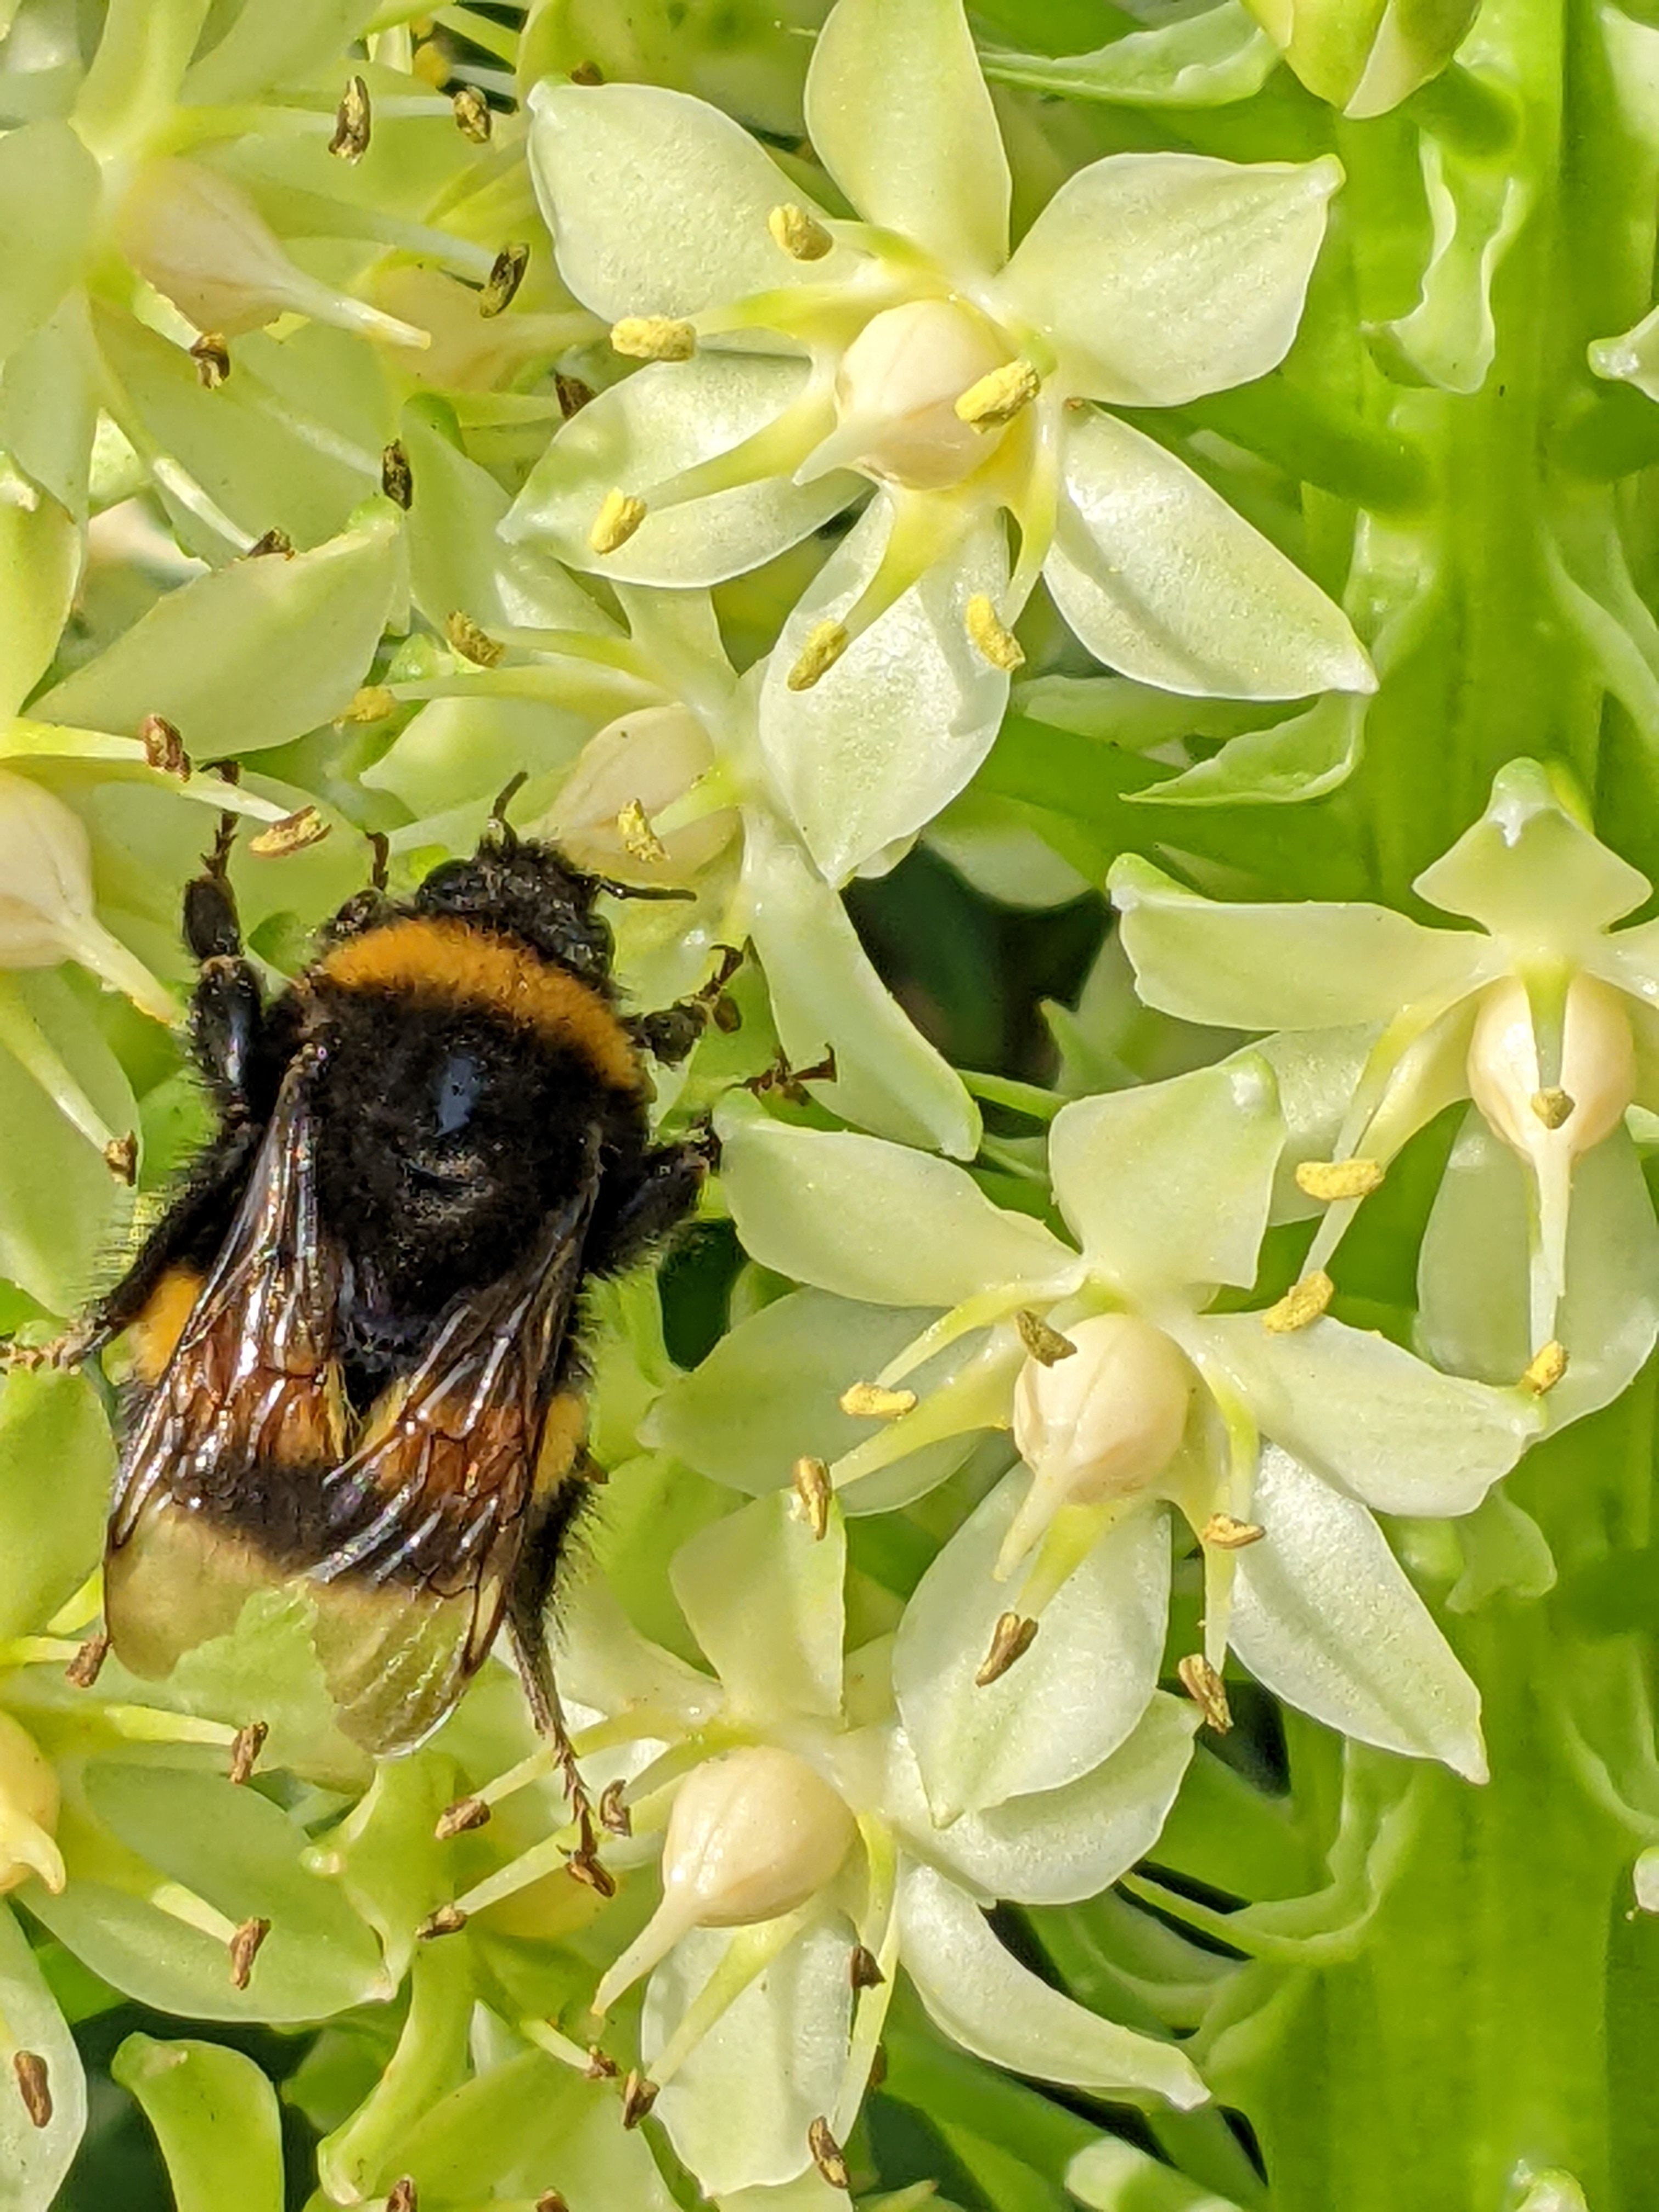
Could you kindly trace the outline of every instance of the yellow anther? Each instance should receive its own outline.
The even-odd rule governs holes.
[[[271,824],[250,839],[246,850],[258,858],[281,858],[316,844],[330,834],[330,827],[315,806],[307,805]]]
[[[1535,1396],[1545,1395],[1560,1382],[1566,1371],[1568,1362],[1565,1349],[1559,1341],[1553,1339],[1538,1352],[1521,1376],[1521,1387]]]
[[[827,1466],[822,1459],[805,1455],[796,1460],[791,1474],[797,1512],[808,1526],[816,1541],[827,1534],[832,1492]]]
[[[602,503],[589,533],[589,545],[595,553],[603,556],[616,552],[633,536],[645,519],[647,511],[644,501],[613,489]]]
[[[620,810],[617,817],[617,831],[624,848],[633,858],[644,863],[659,864],[668,859],[667,848],[653,830],[642,804],[636,797],[629,800]]]
[[[355,75],[349,79],[337,110],[335,130],[328,145],[330,153],[352,165],[360,161],[369,145],[373,125],[368,87],[362,76]]]
[[[1381,1186],[1386,1171],[1381,1164],[1372,1158],[1355,1158],[1328,1162],[1309,1161],[1299,1164],[1294,1171],[1297,1185],[1307,1196],[1326,1202],[1357,1200],[1366,1196]]]
[[[1182,1657],[1177,1664],[1177,1674],[1183,1688],[1200,1709],[1206,1723],[1219,1735],[1230,1731],[1233,1724],[1230,1706],[1221,1676],[1203,1656],[1195,1654]]]
[[[1239,1519],[1230,1514],[1218,1511],[1209,1516],[1200,1534],[1200,1542],[1207,1548],[1226,1551],[1239,1550],[1261,1540],[1266,1533],[1261,1525]]]
[[[995,1624],[989,1649],[975,1677],[975,1685],[983,1688],[1000,1678],[1030,1647],[1037,1633],[1039,1624],[1036,1620],[1009,1610],[1001,1614]]]
[[[647,361],[681,362],[690,358],[696,349],[696,335],[691,322],[660,316],[625,317],[614,325],[610,334],[612,350],[626,357]]]
[[[1273,1334],[1291,1333],[1309,1326],[1326,1311],[1334,1293],[1334,1284],[1324,1270],[1318,1270],[1303,1279],[1261,1316],[1263,1328]]]
[[[1547,1129],[1553,1131],[1561,1127],[1575,1110],[1577,1102],[1567,1091],[1559,1086],[1550,1086],[1533,1093],[1528,1102],[1532,1113]]]
[[[965,625],[971,642],[986,660],[998,669],[1012,673],[1024,665],[1025,655],[1016,637],[1000,620],[989,595],[980,593],[969,597],[964,612]]]
[[[775,244],[793,258],[803,262],[814,262],[829,255],[835,243],[830,233],[809,211],[795,204],[784,204],[774,208],[768,216],[768,229]]]
[[[786,679],[788,690],[798,692],[812,688],[840,659],[850,642],[849,635],[842,623],[826,619],[815,625]]]
[[[452,106],[456,125],[465,137],[475,143],[488,143],[492,133],[491,112],[483,94],[474,87],[466,84],[456,90],[452,96]]]
[[[1074,1355],[1078,1348],[1072,1340],[1054,1328],[1031,1309],[1021,1308],[1016,1313],[1014,1318],[1021,1341],[1029,1356],[1044,1366],[1049,1366]]]
[[[968,387],[954,403],[957,417],[979,429],[987,431],[1006,425],[1037,396],[1042,380],[1030,362],[1017,358],[994,369]]]
[[[842,1394],[839,1402],[842,1411],[852,1417],[885,1419],[897,1419],[913,1410],[918,1401],[915,1391],[886,1389],[878,1384],[861,1382],[854,1383]]]
[[[394,712],[398,702],[392,691],[386,685],[373,685],[360,688],[339,719],[344,724],[369,724],[386,719]]]
[[[452,647],[465,659],[479,666],[494,668],[504,658],[505,647],[465,612],[458,610],[451,612],[445,622],[445,634]]]

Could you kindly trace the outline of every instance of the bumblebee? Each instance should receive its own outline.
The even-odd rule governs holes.
[[[434,869],[405,903],[386,896],[383,870],[325,927],[310,965],[269,1000],[244,950],[226,865],[228,830],[185,898],[184,937],[200,969],[189,1016],[191,1048],[218,1115],[218,1129],[124,1278],[90,1318],[90,1345],[127,1332],[135,1382],[107,1537],[106,1620],[115,1652],[138,1674],[163,1675],[186,1649],[233,1628],[250,1593],[288,1585],[309,1601],[316,1651],[346,1735],[377,1755],[410,1749],[443,1720],[506,1623],[538,1726],[563,1746],[545,1627],[548,1599],[586,1482],[582,1365],[574,1326],[584,1284],[623,1268],[666,1235],[693,1205],[707,1163],[697,1145],[652,1145],[647,1060],[684,1057],[737,957],[696,1000],[630,1019],[619,1010],[599,893],[640,894],[580,872],[550,846],[516,836],[498,808],[477,852]]]

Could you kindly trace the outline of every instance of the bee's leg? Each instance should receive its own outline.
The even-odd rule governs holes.
[[[726,995],[726,988],[744,961],[742,951],[728,946],[720,946],[720,963],[709,980],[690,997],[665,1008],[633,1018],[626,1025],[635,1042],[664,1065],[675,1066],[687,1058],[710,1024],[729,1033],[738,1026],[738,1009]]]
[[[226,817],[204,873],[185,886],[182,935],[200,970],[188,1018],[192,1053],[225,1125],[246,1121],[253,1115],[248,1083],[264,1022],[264,1002],[258,975],[244,954],[239,918],[227,868],[235,817]]]
[[[693,1209],[711,1164],[710,1146],[704,1139],[690,1138],[679,1144],[646,1152],[638,1158],[633,1176],[617,1188],[621,1170],[617,1170],[605,1189],[601,1207],[596,1212],[583,1254],[586,1264],[597,1274],[611,1274],[627,1267],[664,1238]]]
[[[615,1893],[615,1881],[599,1860],[593,1805],[579,1768],[556,1686],[546,1632],[545,1590],[538,1587],[532,1595],[521,1574],[508,1602],[508,1630],[534,1724],[546,1741],[562,1777],[578,1832],[577,1848],[568,1857],[571,1874],[605,1897]]]

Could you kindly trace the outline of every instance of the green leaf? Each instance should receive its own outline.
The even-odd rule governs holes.
[[[178,2212],[282,2212],[284,2203],[280,2115],[275,2090],[252,2058],[222,2045],[198,2041],[165,2042],[136,2033],[121,2044],[110,2066],[112,2077],[137,2100],[155,2132],[167,2164]]]
[[[44,2128],[33,2124],[17,2093],[9,2058],[0,2077],[0,2212],[50,2212],[79,2142],[86,2120],[86,2092],[80,2059],[71,2036],[27,1940],[10,1911],[0,1905],[0,2020],[14,2049],[31,2052],[44,2062],[52,2113]]]

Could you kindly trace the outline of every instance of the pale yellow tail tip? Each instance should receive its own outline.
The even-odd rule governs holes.
[[[841,658],[851,641],[844,624],[830,619],[818,623],[808,636],[799,655],[786,678],[788,690],[798,692],[811,689]]]
[[[1380,1163],[1372,1158],[1354,1158],[1332,1161],[1305,1161],[1296,1166],[1295,1181],[1304,1194],[1322,1202],[1335,1202],[1361,1199],[1377,1189],[1384,1181],[1385,1170]]]
[[[1568,1361],[1565,1348],[1558,1340],[1551,1340],[1536,1354],[1522,1376],[1521,1386],[1531,1395],[1542,1397],[1557,1386],[1566,1372]]]
[[[660,316],[625,317],[614,325],[610,334],[612,350],[626,357],[645,361],[683,362],[690,358],[696,351],[696,334],[691,322]]]
[[[633,536],[645,519],[647,510],[645,501],[616,489],[607,495],[599,509],[589,533],[589,545],[594,553],[604,556],[617,550]]]
[[[955,412],[960,420],[985,432],[1006,425],[1037,396],[1042,383],[1036,371],[1028,361],[1018,359],[1004,364],[977,380],[955,401]]]
[[[1176,1670],[1183,1688],[1199,1708],[1206,1723],[1218,1734],[1228,1733],[1233,1725],[1229,1702],[1221,1676],[1202,1655],[1194,1654],[1182,1657]]]
[[[965,607],[965,624],[970,641],[989,665],[1011,674],[1024,665],[1025,655],[1016,637],[1000,620],[988,594],[973,594]]]
[[[1263,1328],[1272,1334],[1292,1333],[1310,1325],[1327,1311],[1335,1288],[1331,1278],[1322,1270],[1317,1270],[1303,1279],[1261,1316]]]
[[[805,209],[795,204],[784,204],[774,208],[768,216],[768,229],[775,244],[793,259],[806,263],[817,261],[829,255],[835,243],[828,229]]]

